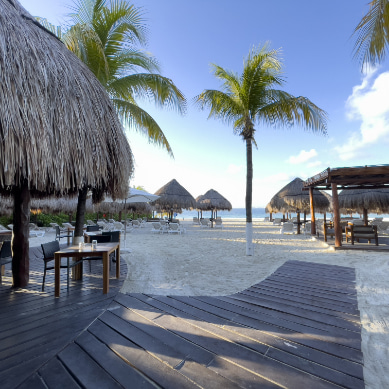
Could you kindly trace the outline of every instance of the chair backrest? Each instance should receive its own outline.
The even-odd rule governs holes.
[[[5,240],[7,241],[4,241],[1,247],[0,252],[0,258],[7,258],[12,256],[11,245],[11,241]]]
[[[203,225],[208,225],[209,219],[200,219],[200,223]]]
[[[216,219],[215,222],[216,225],[222,225],[222,220],[220,219]]]
[[[175,231],[179,229],[179,224],[177,223],[173,223],[175,222],[171,223],[170,222],[169,227],[170,229]]]
[[[58,241],[57,240],[46,243],[42,244],[41,243],[42,253],[43,251],[44,260],[48,261],[49,260],[53,260],[54,258],[54,254],[55,252],[60,250],[60,245]]]
[[[0,224],[0,230],[3,231],[9,231],[9,229]]]
[[[87,228],[87,232],[99,231],[99,226],[97,225],[88,225]]]
[[[93,236],[92,240],[96,240],[98,244],[99,243],[102,243],[111,242],[111,235],[96,235],[94,236]]]
[[[61,228],[57,225],[54,227],[56,232],[56,236],[59,236],[61,232],[60,229]]]
[[[141,223],[137,220],[133,220],[132,224],[135,226],[139,226],[140,224]]]
[[[162,226],[160,222],[152,222],[152,224],[153,228],[157,230],[160,229],[161,229]]]
[[[111,238],[110,242],[120,242],[120,231],[103,231],[102,234],[104,236],[110,236]],[[92,239],[94,239],[93,237]]]

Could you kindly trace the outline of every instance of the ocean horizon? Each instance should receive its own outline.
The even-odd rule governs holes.
[[[216,216],[220,216],[223,219],[246,219],[246,208],[234,208],[230,211],[218,211]],[[201,216],[200,212],[196,210],[184,210],[181,214],[177,214],[176,217],[181,220],[191,220],[195,217]],[[265,212],[265,208],[257,207],[252,209],[252,218],[262,220],[266,217],[270,217],[270,214]],[[385,219],[389,219],[389,214],[378,215],[374,213],[369,213],[369,218],[379,217],[383,217]],[[211,211],[203,211],[201,215],[205,218],[211,217]],[[273,218],[278,217],[282,217],[282,213],[273,213]],[[324,214],[316,213],[316,218],[322,218]],[[327,212],[326,216],[328,219],[332,218],[332,214]],[[362,216],[356,213],[351,216],[357,218]],[[291,213],[292,217],[296,217],[296,213]],[[349,216],[351,215],[341,215],[341,217]],[[308,214],[307,216],[309,219],[310,217]]]

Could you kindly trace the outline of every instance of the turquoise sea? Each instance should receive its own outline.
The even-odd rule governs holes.
[[[230,211],[218,211],[217,215],[224,219],[246,219],[246,212],[245,208],[234,208]],[[265,212],[265,208],[252,208],[252,215],[253,219],[262,219],[269,216],[269,214]],[[190,219],[191,221],[193,217],[198,217],[199,213],[195,210],[191,211],[184,210],[182,213],[177,215],[177,218],[183,220]],[[385,218],[387,220],[389,219],[389,215],[384,214],[380,215],[373,214],[369,214],[369,219],[373,218],[377,216]],[[211,217],[211,211],[203,211],[203,218]],[[282,214],[273,214],[273,218],[276,217],[282,217]],[[329,213],[327,213],[327,218],[329,219],[333,216]],[[319,214],[316,214],[316,218],[320,218],[324,216]],[[359,214],[353,214],[352,217],[359,217]],[[292,218],[297,215],[292,213]],[[340,216],[346,216],[345,214]]]

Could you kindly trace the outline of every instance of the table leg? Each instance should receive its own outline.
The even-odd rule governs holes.
[[[104,252],[106,253],[103,253],[103,294],[107,294],[109,291],[109,256],[108,252]]]
[[[55,297],[59,297],[60,295],[60,268],[61,258],[59,254],[54,254],[55,258]]]
[[[120,244],[116,250],[116,278],[120,278]]]

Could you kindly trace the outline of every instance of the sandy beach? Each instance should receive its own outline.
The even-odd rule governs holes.
[[[336,251],[329,249],[327,245],[304,235],[279,234],[280,228],[268,222],[254,221],[254,236],[255,248],[254,257],[245,256],[245,224],[243,220],[225,219],[223,223],[224,229],[203,229],[189,221],[181,221],[187,232],[181,235],[162,234],[151,234],[151,224],[147,223],[146,227],[134,229],[131,233],[127,233],[126,246],[132,252],[122,254],[129,267],[128,275],[122,287],[122,293],[144,293],[166,295],[222,295],[235,293],[247,288],[263,280],[289,259],[352,267],[356,269],[356,286],[362,325],[362,349],[364,356],[364,373],[366,388],[376,389],[389,387],[389,299],[389,274],[388,253],[367,251]],[[32,247],[50,239],[51,233],[47,233],[44,238],[32,238],[29,243]]]

